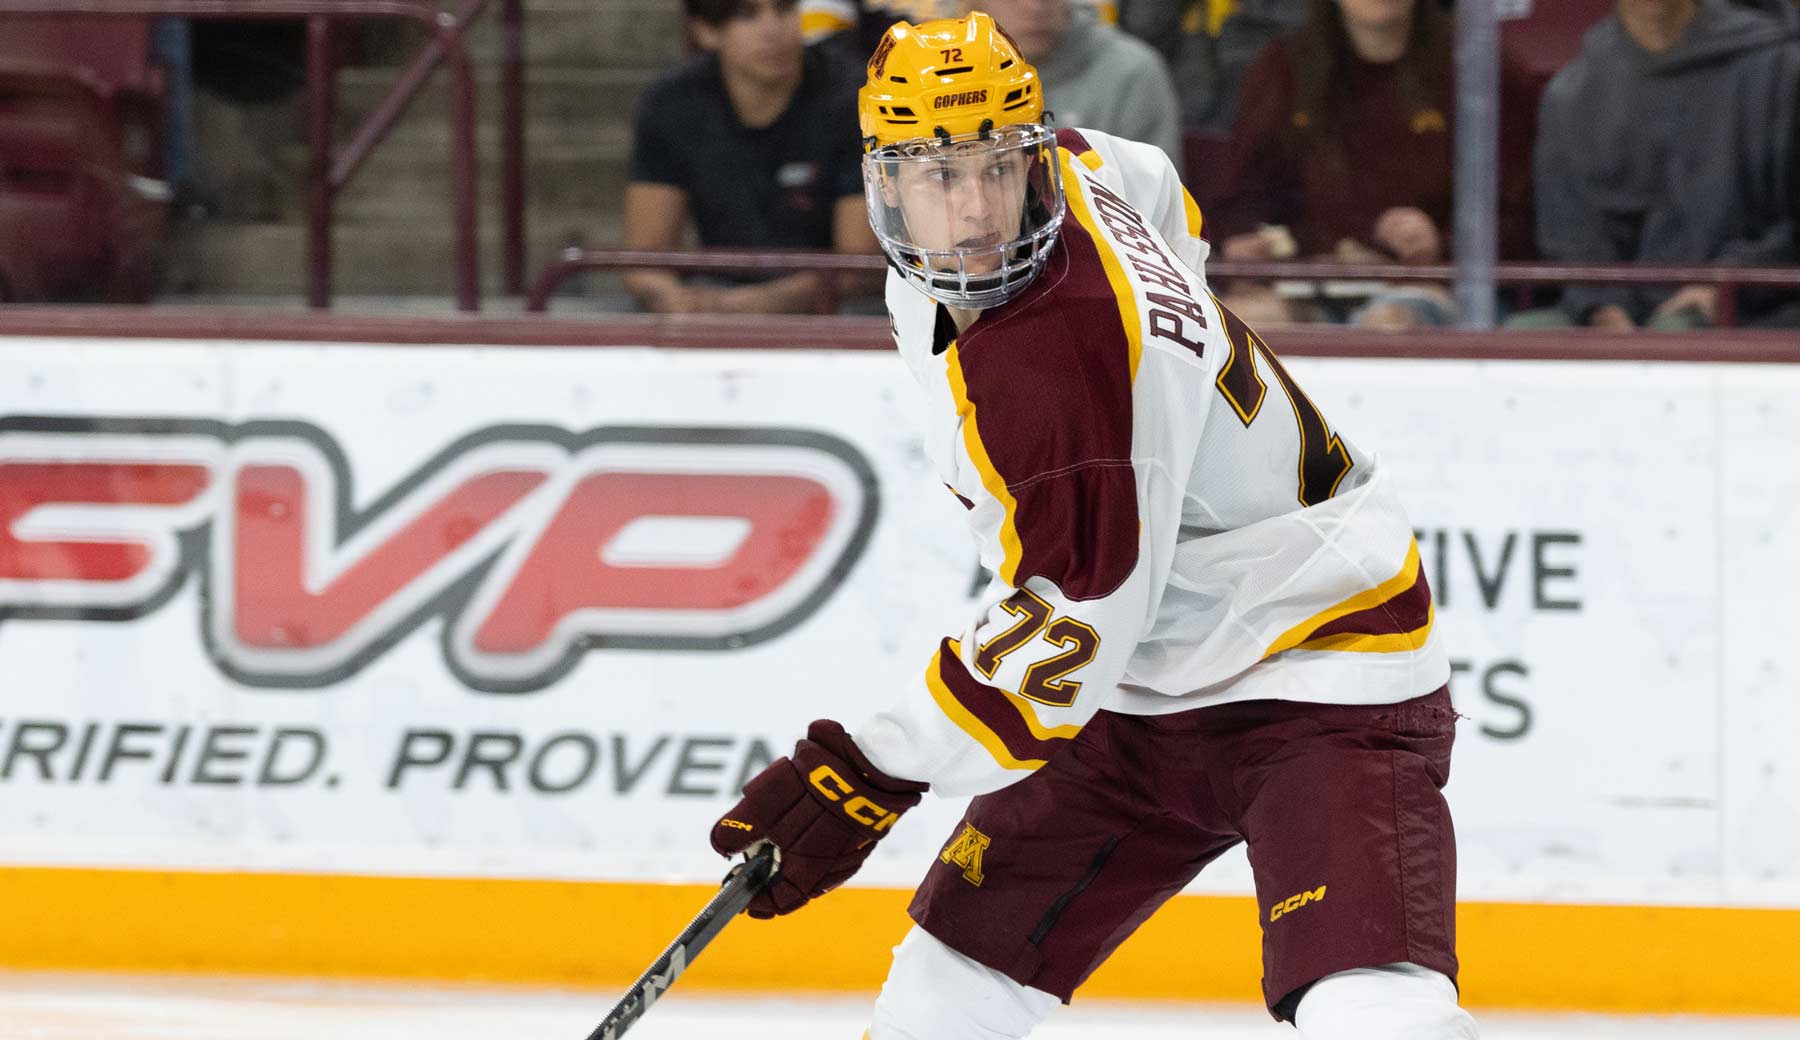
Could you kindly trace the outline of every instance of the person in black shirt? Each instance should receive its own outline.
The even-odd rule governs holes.
[[[849,71],[824,50],[803,45],[796,0],[683,0],[691,29],[706,56],[654,82],[644,94],[637,115],[631,177],[625,197],[625,248],[679,249],[691,223],[702,247],[833,249],[843,252],[877,252],[864,208],[854,86]],[[669,271],[644,271],[628,274],[625,284],[645,309],[664,312],[778,313],[806,310],[814,298],[818,274],[801,273],[724,285],[714,281],[683,281]]]

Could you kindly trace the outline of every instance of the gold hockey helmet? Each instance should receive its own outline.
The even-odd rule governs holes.
[[[921,137],[956,137],[1013,124],[1041,124],[1044,110],[1041,86],[1035,67],[1026,62],[1015,43],[988,14],[976,10],[963,18],[927,21],[916,26],[900,20],[887,30],[869,61],[867,83],[859,90],[859,122],[867,150]]]
[[[1020,293],[1041,270],[1057,240],[1065,208],[1054,132],[1047,126],[1038,74],[990,15],[976,11],[963,18],[891,25],[873,54],[859,98],[865,192],[872,230],[896,271],[928,297],[951,306],[976,309],[1000,305]]]

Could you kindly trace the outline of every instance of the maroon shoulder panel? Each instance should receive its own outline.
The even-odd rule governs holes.
[[[1092,150],[1092,148],[1079,131],[1073,128],[1060,128],[1055,131],[1055,136],[1058,146],[1065,149],[1078,156]]]
[[[959,341],[958,352],[968,397],[974,407],[984,450],[1017,503],[1013,519],[1022,550],[1014,585],[1038,575],[1056,583],[1065,595],[1077,600],[1100,598],[1115,590],[1135,567],[1139,534],[1136,487],[1132,466],[1132,394],[1128,345],[1119,309],[1092,237],[1077,221],[1065,220],[1059,242],[1034,285],[1017,299],[986,313]]]

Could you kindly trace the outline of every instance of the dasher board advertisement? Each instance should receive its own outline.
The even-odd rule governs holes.
[[[923,671],[940,637],[962,631],[984,581],[957,501],[924,461],[916,390],[896,356],[863,352],[736,352],[17,339],[0,342],[0,609],[0,846],[11,865],[654,881],[715,881],[721,868],[705,837],[741,784],[823,715],[855,725]],[[1294,359],[1289,366],[1336,430],[1380,456],[1401,487],[1453,661],[1452,693],[1463,715],[1449,793],[1458,822],[1462,897],[1491,900],[1800,906],[1800,784],[1786,754],[1800,734],[1800,677],[1787,654],[1789,589],[1800,576],[1800,376],[1777,366]],[[909,888],[956,830],[961,804],[929,797],[881,846],[855,885]],[[1249,893],[1241,853],[1209,867],[1194,892]]]

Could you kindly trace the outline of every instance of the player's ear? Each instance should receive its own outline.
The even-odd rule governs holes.
[[[900,204],[897,183],[897,175],[891,174],[881,174],[880,191],[884,204],[891,208],[898,208]]]

